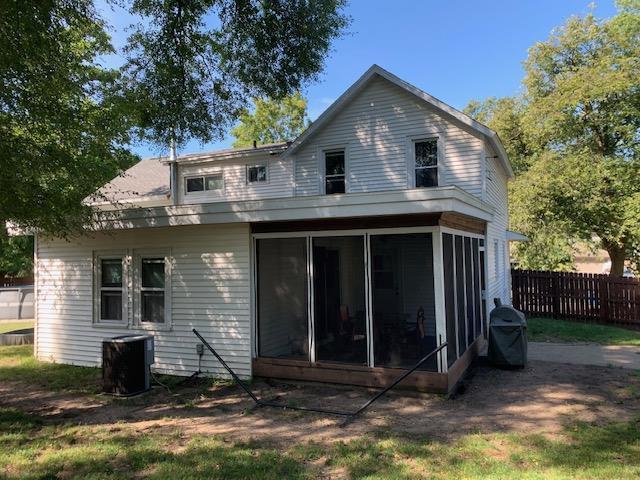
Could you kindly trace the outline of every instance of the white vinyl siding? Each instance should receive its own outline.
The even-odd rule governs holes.
[[[508,226],[508,199],[507,176],[495,157],[495,153],[487,145],[486,170],[486,202],[495,208],[494,219],[487,226],[487,257],[488,279],[487,304],[489,309],[493,308],[493,298],[500,298],[504,304],[511,303],[511,292],[510,269],[508,257],[508,243],[506,239],[506,233]]]
[[[244,377],[251,375],[249,275],[250,238],[248,224],[204,225],[96,233],[89,237],[75,238],[72,242],[39,238],[37,244],[37,281],[38,321],[36,353],[40,360],[99,367],[101,360],[101,340],[106,337],[139,332],[151,333],[155,336],[156,362],[153,367],[161,372],[188,375],[198,369],[197,339],[190,330],[195,328],[210,341],[231,367]],[[107,250],[115,245],[133,255],[137,252],[170,251],[171,265],[167,294],[171,296],[171,329],[129,328],[125,326],[97,325],[92,322],[93,296],[93,252]],[[223,375],[227,374],[209,353],[204,353],[202,371]],[[130,305],[133,293],[129,292]]]
[[[223,174],[224,189],[218,190],[184,193],[184,180],[179,184],[183,186],[179,196],[180,204],[193,204],[261,199],[287,197],[293,196],[293,159],[285,159],[274,156],[251,160],[215,161],[192,165],[179,165],[179,174],[182,179],[200,175],[217,174]],[[267,181],[248,182],[248,168],[256,166],[265,166],[267,170]]]
[[[483,142],[466,127],[457,124],[455,120],[445,118],[416,97],[383,79],[377,77],[333,119],[320,131],[306,140],[306,144],[295,154],[296,195],[316,195],[321,193],[320,189],[318,165],[318,147],[324,145],[349,145],[349,165],[347,181],[350,193],[406,189],[409,185],[407,163],[407,150],[412,144],[406,140],[436,135],[444,137],[443,157],[445,166],[440,185],[455,185],[479,197],[482,193],[481,165]]]

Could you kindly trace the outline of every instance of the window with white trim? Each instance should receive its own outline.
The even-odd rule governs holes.
[[[324,151],[325,181],[325,194],[337,194],[346,192],[346,179],[345,156],[345,149],[340,149],[338,150]]]
[[[268,172],[267,165],[263,164],[257,165],[248,165],[247,167],[246,176],[247,184],[267,183],[268,179]]]
[[[413,141],[414,159],[415,188],[430,187],[434,187],[438,186],[438,138],[425,139],[417,140]]]
[[[95,310],[95,314],[94,318],[97,323],[125,323],[128,321],[127,316],[128,299],[127,298],[127,282],[126,255],[100,255],[95,257],[95,283],[96,287]]]
[[[139,262],[139,300],[138,304],[139,312],[139,320],[141,324],[165,324],[167,319],[167,290],[168,264],[165,256],[141,256]]]
[[[221,191],[224,187],[223,172],[198,176],[190,176],[185,178],[185,190],[187,194],[191,193],[209,191]]]

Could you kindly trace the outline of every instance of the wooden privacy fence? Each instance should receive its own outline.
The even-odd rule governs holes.
[[[540,316],[624,325],[640,328],[640,279],[612,277],[605,275],[542,271],[520,270],[512,270],[513,306],[531,316]]]
[[[21,286],[28,285],[33,285],[35,279],[32,277],[21,278],[5,277],[0,274],[0,288],[7,287]]]

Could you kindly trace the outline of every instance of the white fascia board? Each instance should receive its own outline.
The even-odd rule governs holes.
[[[287,149],[287,144],[278,145],[263,147],[257,147],[253,149],[225,150],[214,152],[198,154],[191,154],[184,156],[178,156],[175,162],[181,165],[214,162],[229,160],[247,159],[255,157],[262,157],[275,155],[279,155]],[[160,160],[166,164],[170,163],[170,160]]]
[[[373,216],[449,212],[456,212],[486,221],[493,220],[493,208],[457,187],[441,187],[432,189],[420,189],[392,192],[280,198],[257,201],[223,202],[207,204],[135,209],[112,212],[97,221],[99,229],[123,229],[166,226],[208,224],[303,220]]]
[[[88,203],[86,205],[98,210],[107,211],[111,211],[134,208],[146,208],[167,206],[171,204],[170,196],[162,195],[151,196],[133,197],[129,199],[115,200],[112,202],[104,201],[100,202]]]

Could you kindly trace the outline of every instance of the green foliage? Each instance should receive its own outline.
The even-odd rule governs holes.
[[[233,148],[252,147],[254,140],[259,144],[266,144],[282,142],[292,140],[301,134],[308,125],[307,114],[307,101],[298,91],[294,95],[288,96],[281,100],[261,99],[255,99],[253,113],[245,109],[240,116],[240,123],[230,132],[236,139],[233,144]]]
[[[133,0],[132,11],[145,19],[130,38],[127,50],[128,59],[125,89],[141,113],[142,134],[157,144],[168,146],[172,138],[179,145],[193,137],[205,142],[220,138],[246,108],[248,98],[269,98],[280,99],[299,90],[304,83],[316,78],[329,51],[331,41],[342,34],[350,20],[341,13],[345,0],[273,0],[268,2],[257,0],[202,0],[186,2],[177,0]]]
[[[4,333],[9,332],[16,330],[20,330],[34,328],[34,321],[13,321],[11,322],[0,322],[0,333]]]
[[[511,253],[518,268],[540,270],[570,271],[574,265],[572,253],[573,236],[568,235],[563,225],[557,218],[541,217],[538,213],[552,207],[547,203],[536,203],[538,210],[531,209],[532,198],[536,198],[539,194],[538,189],[542,188],[549,179],[544,170],[530,170],[531,164],[535,165],[540,153],[535,151],[534,144],[527,135],[524,123],[524,115],[527,106],[522,98],[508,97],[498,99],[491,97],[484,101],[470,101],[464,112],[497,132],[503,143],[511,161],[516,177],[509,186],[509,204],[511,228],[526,235],[530,240],[526,242],[516,242],[511,245]]]
[[[502,98],[490,97],[484,101],[473,100],[465,107],[464,112],[492,129],[498,133],[508,154],[515,174],[517,175],[527,170],[531,160],[532,146],[526,135],[523,123],[523,117],[525,106],[521,98],[507,97]]]
[[[585,151],[603,156],[615,156],[627,158],[637,157],[640,150],[638,133],[640,129],[640,65],[640,12],[624,11],[607,21],[598,20],[592,15],[571,18],[564,26],[556,30],[547,41],[538,43],[531,48],[525,65],[526,75],[524,80],[528,101],[525,124],[536,143],[564,152]]]
[[[63,236],[85,224],[88,219],[88,210],[82,207],[80,201],[135,160],[128,150],[130,118],[124,105],[114,92],[118,72],[100,67],[98,57],[112,52],[108,36],[90,1],[78,0],[54,0],[45,2],[4,2],[0,19],[0,107],[0,173],[0,226],[9,220],[22,228],[37,228]]]
[[[33,236],[21,236],[7,237],[0,228],[0,276],[21,277],[25,277],[30,276],[33,272],[34,242]]]
[[[549,39],[533,46],[526,61],[525,92],[522,99],[489,99],[485,102],[472,102],[467,108],[468,112],[497,131],[513,161],[518,178],[510,187],[511,227],[531,237],[531,243],[515,245],[514,252],[517,264],[525,268],[566,269],[571,267],[571,245],[578,240],[607,251],[612,261],[611,275],[621,275],[625,261],[637,262],[640,257],[640,64],[640,2],[636,0],[619,1],[619,13],[608,21],[599,20],[592,15],[573,17],[562,27],[555,30]]]
[[[529,341],[540,342],[588,342],[597,343],[605,345],[629,345],[640,346],[640,332],[606,325],[580,323],[562,320],[545,318],[532,318],[527,320],[527,335]]]
[[[92,0],[51,0],[43,2],[3,2],[0,24],[0,192],[0,223],[65,237],[89,225],[92,213],[81,201],[137,160],[128,149],[136,135],[165,148],[173,138],[179,145],[194,137],[204,142],[221,137],[247,107],[247,98],[283,98],[318,76],[333,40],[342,33],[350,21],[341,11],[346,0],[248,0],[239,2],[234,0],[130,0],[129,11],[140,18],[125,50],[127,62],[123,70],[105,69],[99,59],[115,52]]]

